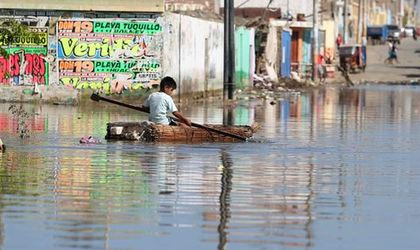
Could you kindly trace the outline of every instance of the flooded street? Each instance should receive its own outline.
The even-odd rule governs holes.
[[[330,88],[287,97],[270,106],[270,100],[239,103],[232,112],[233,122],[239,125],[250,124],[255,121],[263,126],[255,136],[257,142],[230,144],[145,144],[125,142],[108,142],[104,140],[107,122],[147,120],[146,114],[109,104],[93,104],[77,107],[24,105],[26,112],[33,113],[28,124],[32,135],[27,139],[20,139],[17,133],[17,120],[8,110],[10,104],[0,104],[0,137],[8,147],[0,157],[0,249],[281,249],[419,249],[418,226],[420,222],[420,87],[379,85],[348,89]],[[223,108],[213,104],[187,106],[181,111],[198,123],[223,123]],[[79,144],[79,139],[87,134],[102,139],[102,144],[92,145]]]

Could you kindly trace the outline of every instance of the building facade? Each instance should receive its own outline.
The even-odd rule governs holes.
[[[112,5],[104,7],[102,3],[95,8],[95,1],[78,1],[81,5],[69,6],[65,4],[75,1],[62,1],[66,9],[61,10],[51,1],[44,1],[43,5],[31,6],[32,1],[27,1],[27,5],[6,0],[0,3],[0,24],[12,18],[28,26],[30,32],[23,37],[17,37],[9,44],[0,44],[9,54],[8,58],[0,57],[0,86],[15,87],[48,86],[51,91],[55,87],[65,87],[77,90],[89,90],[107,93],[140,92],[157,84],[163,76],[173,76],[177,81],[179,86],[178,97],[194,95],[202,95],[223,90],[223,23],[205,20],[168,12],[164,12],[165,1],[136,1],[136,7],[132,1],[124,0],[119,2],[120,11],[107,11]],[[30,5],[33,9],[22,9]],[[214,6],[208,5],[212,8],[220,9]]]

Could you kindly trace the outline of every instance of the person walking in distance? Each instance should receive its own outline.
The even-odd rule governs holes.
[[[390,41],[388,44],[388,57],[385,61],[385,63],[388,63],[393,64],[393,60],[394,61],[397,63],[399,63],[397,53],[396,41]]]
[[[342,44],[343,42],[343,39],[341,35],[342,34],[338,34],[337,38],[336,39],[336,45],[338,49]]]

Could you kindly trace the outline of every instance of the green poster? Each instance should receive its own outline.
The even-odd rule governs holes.
[[[95,61],[95,65],[94,70],[97,73],[101,72],[105,72],[110,73],[110,72],[115,73],[125,73],[133,71],[131,69],[136,65],[136,61]]]
[[[153,35],[161,31],[162,29],[160,24],[152,22],[134,22],[112,21],[94,21],[94,33],[102,33],[125,34],[134,34],[138,35],[142,34]]]

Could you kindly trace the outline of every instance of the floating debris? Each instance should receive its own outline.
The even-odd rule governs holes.
[[[82,137],[79,141],[80,143],[85,144],[101,144],[101,140],[98,139],[91,136],[86,136]]]

